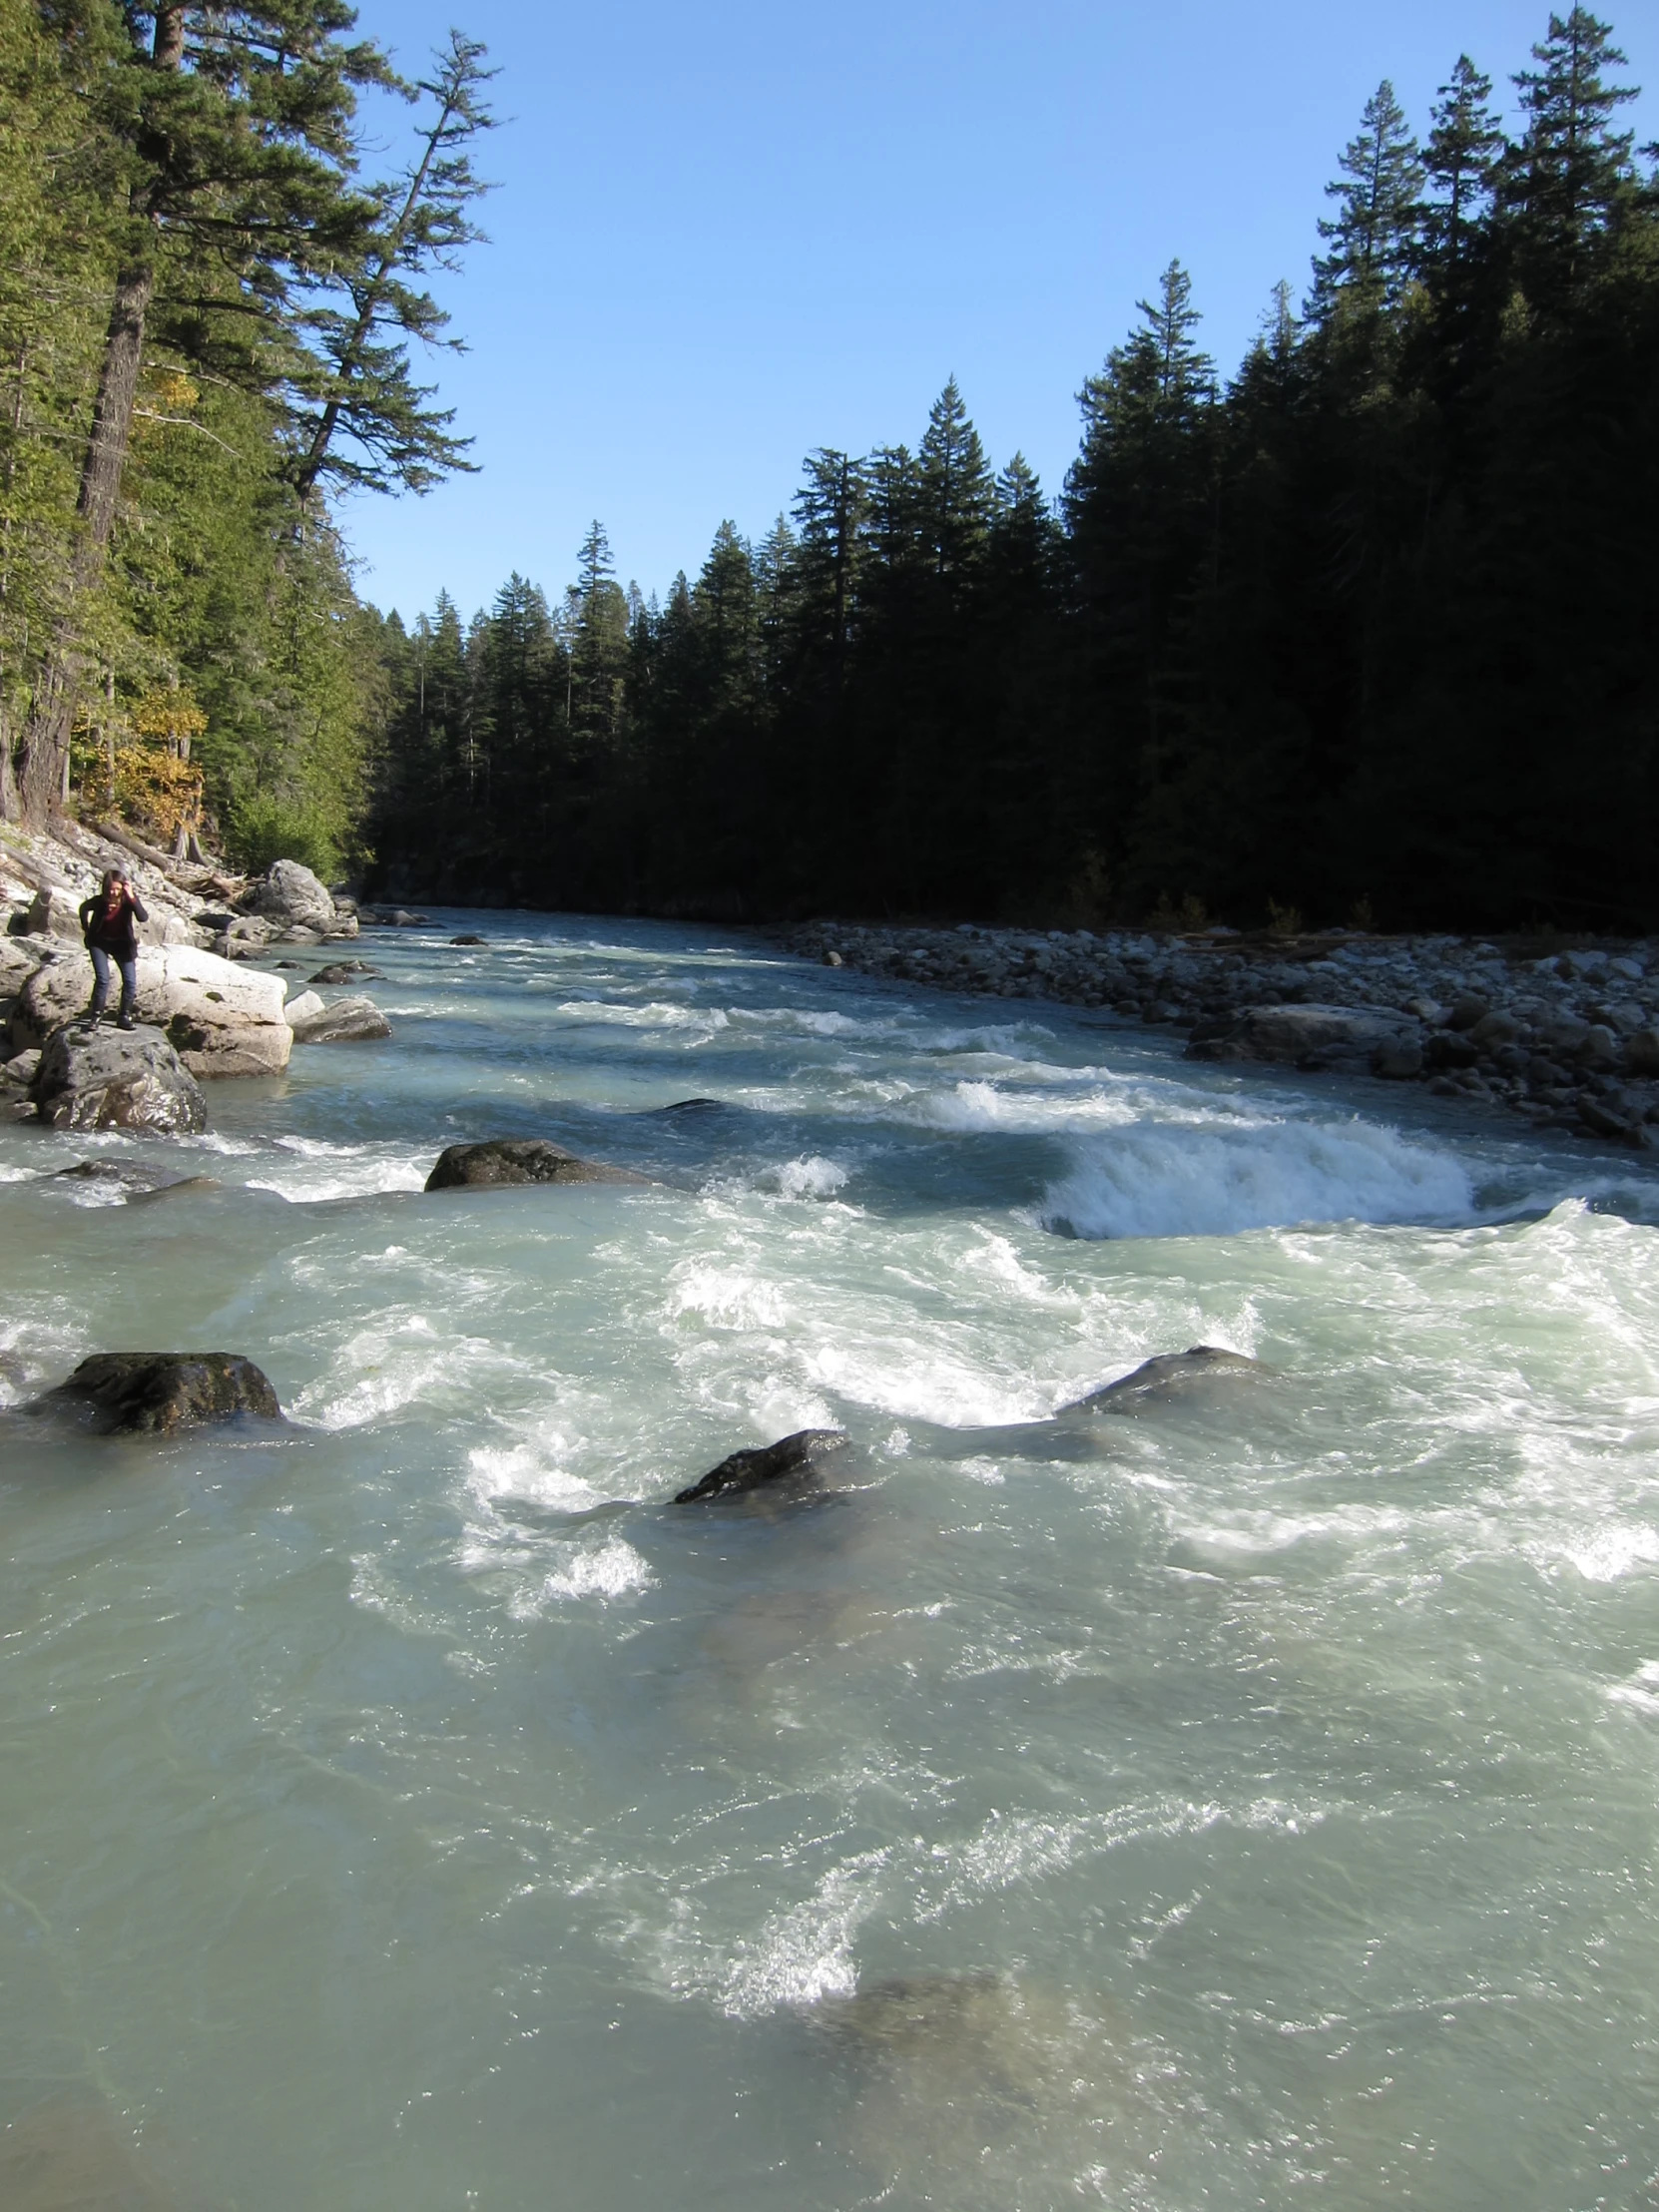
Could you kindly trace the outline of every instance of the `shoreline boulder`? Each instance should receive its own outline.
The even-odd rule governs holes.
[[[66,1382],[37,1401],[37,1407],[79,1401],[91,1407],[103,1432],[169,1434],[185,1428],[250,1416],[270,1420],[281,1419],[281,1407],[265,1373],[243,1355],[213,1352],[100,1354],[83,1361]]]
[[[768,1446],[743,1448],[733,1453],[694,1484],[676,1493],[673,1503],[682,1504],[747,1493],[791,1476],[814,1477],[823,1458],[847,1446],[849,1439],[843,1430],[811,1428],[790,1434]]]
[[[249,910],[266,918],[278,929],[291,927],[310,928],[321,934],[337,926],[333,896],[310,869],[291,859],[276,859],[255,887],[248,903]]]
[[[276,1074],[286,1066],[293,1038],[281,1011],[286,987],[279,977],[250,971],[194,946],[140,947],[137,960],[138,1020],[164,1031],[189,1072],[200,1077]],[[93,980],[91,962],[84,950],[53,953],[28,977],[18,995],[10,1023],[12,1050],[44,1045],[52,1032],[81,1013],[90,998]]]
[[[540,1184],[620,1184],[648,1186],[651,1179],[635,1172],[585,1160],[543,1139],[497,1139],[449,1146],[440,1155],[423,1188],[428,1192],[458,1188],[491,1188]]]
[[[150,1026],[129,1031],[64,1027],[51,1034],[43,1048],[29,1090],[39,1120],[55,1128],[86,1129],[117,1127],[147,1130],[165,1134],[195,1134],[208,1128],[208,1115],[202,1091],[165,1034]]]
[[[1400,1042],[1399,1018],[1371,1009],[1325,1004],[1280,1004],[1250,1007],[1215,1022],[1199,1024],[1192,1036],[1185,1056],[1200,1060],[1284,1064],[1304,1068],[1350,1063],[1368,1066],[1373,1053]]]

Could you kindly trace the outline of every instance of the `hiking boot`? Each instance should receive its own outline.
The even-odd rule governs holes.
[[[131,1014],[123,1013],[118,1019],[116,1025],[120,1030],[130,1032],[135,1030],[137,1026]]]

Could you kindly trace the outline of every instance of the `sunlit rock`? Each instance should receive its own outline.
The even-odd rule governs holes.
[[[276,1420],[282,1411],[268,1378],[243,1355],[215,1352],[194,1354],[160,1353],[98,1354],[82,1362],[68,1380],[49,1393],[42,1404],[82,1401],[93,1409],[97,1425],[110,1432],[169,1434],[184,1428],[249,1416]]]
[[[673,1502],[681,1504],[746,1493],[788,1477],[811,1477],[824,1458],[844,1448],[849,1440],[844,1431],[810,1427],[763,1447],[747,1447],[734,1452],[694,1484],[677,1493]]]

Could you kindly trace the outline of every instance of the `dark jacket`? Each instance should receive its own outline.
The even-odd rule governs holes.
[[[138,946],[134,922],[148,920],[147,911],[135,892],[123,891],[117,913],[113,917],[108,914],[106,896],[101,891],[81,904],[78,913],[87,947],[99,946],[119,962],[136,958]]]

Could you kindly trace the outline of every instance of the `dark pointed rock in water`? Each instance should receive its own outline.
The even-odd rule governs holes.
[[[392,1036],[391,1024],[369,998],[358,996],[339,1000],[323,1007],[320,1012],[307,1014],[291,1024],[293,1043],[300,1044],[380,1040]]]
[[[203,1092],[161,1030],[143,1025],[129,1031],[73,1025],[60,1028],[47,1038],[29,1091],[39,1119],[54,1127],[80,1129],[119,1127],[145,1129],[167,1134],[195,1133],[207,1129],[208,1117]]]
[[[820,1459],[846,1446],[849,1440],[843,1431],[831,1429],[804,1429],[765,1447],[750,1447],[736,1451],[694,1484],[676,1494],[673,1503],[682,1504],[753,1491],[787,1476],[815,1474]]]
[[[378,972],[365,962],[355,959],[331,963],[307,978],[310,984],[339,985],[360,977],[365,978],[378,976]]]
[[[650,1179],[632,1171],[585,1160],[547,1141],[538,1139],[507,1139],[449,1146],[441,1153],[423,1188],[429,1191],[457,1188],[489,1188],[535,1184],[648,1184]]]
[[[476,947],[485,946],[488,941],[485,937],[474,933],[464,933],[453,937],[448,941],[452,946],[465,947]]]
[[[673,1102],[667,1106],[650,1111],[666,1114],[696,1114],[724,1111],[727,1102],[707,1097],[695,1097]]]
[[[96,1355],[82,1362],[66,1382],[47,1394],[40,1404],[78,1400],[91,1403],[101,1427],[110,1432],[171,1434],[184,1427],[231,1420],[241,1415],[279,1420],[282,1410],[264,1372],[243,1355],[219,1353],[133,1353]]]
[[[1247,1379],[1264,1373],[1260,1362],[1221,1348],[1198,1346],[1178,1354],[1156,1356],[1106,1386],[1060,1409],[1064,1412],[1107,1412],[1134,1413],[1146,1405],[1173,1403],[1198,1384],[1217,1380]]]

